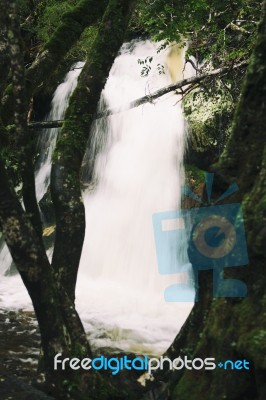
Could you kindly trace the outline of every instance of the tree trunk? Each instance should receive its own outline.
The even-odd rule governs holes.
[[[10,55],[11,64],[13,96],[14,100],[13,109],[14,109],[15,139],[15,156],[20,167],[20,172],[22,180],[22,196],[25,209],[28,214],[37,235],[42,239],[42,225],[38,205],[36,198],[34,170],[32,161],[33,157],[31,136],[27,130],[27,110],[28,110],[26,97],[24,64],[23,53],[21,45],[20,29],[15,1],[4,2],[7,17],[7,39]]]
[[[79,38],[86,27],[96,23],[98,19],[100,19],[104,12],[108,0],[98,0],[97,2],[94,0],[81,0],[74,9],[62,15],[61,23],[50,39],[46,44],[26,73],[26,78],[30,83],[34,91],[35,89],[54,71],[56,64],[57,66],[70,49]]]
[[[48,79],[70,49],[80,37],[85,27],[92,25],[101,17],[105,9],[108,0],[98,0],[96,3],[95,0],[81,0],[74,9],[62,15],[61,23],[48,42],[44,46],[42,50],[38,54],[35,60],[27,70],[25,75],[26,81],[27,97],[28,101],[31,99],[33,94],[37,92],[40,88]],[[2,100],[1,114],[4,123],[7,124],[11,123],[13,116],[13,105],[14,99],[12,90],[8,87]],[[6,0],[1,0],[4,11]]]
[[[31,298],[38,322],[41,334],[41,341],[43,353],[43,369],[54,381],[53,361],[54,355],[59,352],[66,356],[87,356],[91,354],[84,330],[73,304],[62,287],[59,289],[51,266],[46,255],[42,239],[42,227],[35,192],[34,171],[32,163],[31,145],[30,138],[27,132],[27,104],[25,92],[23,59],[19,41],[19,31],[17,20],[16,5],[14,1],[8,1],[4,8],[8,15],[7,24],[7,32],[9,45],[14,95],[14,114],[16,145],[16,154],[20,163],[23,186],[22,192],[25,209],[25,213],[6,174],[5,166],[0,157],[0,225],[13,259]],[[63,380],[59,376],[59,387]]]
[[[266,284],[265,267],[266,258],[265,247],[266,159],[265,139],[266,113],[266,16],[265,9],[266,3],[264,0],[262,19],[259,27],[257,43],[250,61],[240,100],[235,116],[232,135],[218,165],[212,168],[217,172],[219,185],[236,181],[240,188],[240,194],[233,201],[243,199],[242,203],[245,213],[245,225],[249,255],[249,266],[226,268],[226,275],[244,281],[248,288],[248,295],[244,298],[222,298],[212,299],[210,277],[204,278],[200,285],[202,296],[166,354],[172,358],[184,355],[193,358],[215,357],[217,364],[228,359],[235,361],[245,359],[250,362],[250,370],[234,371],[225,371],[217,367],[212,371],[189,371],[185,369],[181,371],[158,373],[157,379],[167,382],[165,393],[170,390],[172,399],[177,398],[196,400],[214,400],[224,398],[235,400],[243,399],[262,400],[266,395],[266,385],[265,381],[266,365],[265,354],[266,350],[265,331],[266,322],[265,313],[265,288]]]
[[[16,265],[31,298],[38,322],[40,328],[45,367],[45,371],[53,374],[53,358],[56,353],[61,352],[67,355],[75,353],[82,354],[90,354],[90,352],[83,329],[77,316],[75,313],[73,303],[69,308],[69,302],[67,306],[60,307],[66,303],[67,296],[59,292],[58,288],[53,276],[53,272],[48,260],[40,239],[36,234],[34,229],[29,219],[23,210],[18,199],[10,188],[10,183],[7,178],[4,166],[1,160],[0,165],[0,222],[6,242]],[[64,309],[71,314],[71,321],[64,312]]]
[[[52,201],[55,206],[56,222],[56,236],[52,264],[57,274],[57,279],[66,290],[70,297],[74,302],[76,280],[85,231],[85,216],[84,207],[81,196],[80,181],[80,169],[87,142],[90,146],[89,134],[101,92],[104,87],[109,71],[122,43],[132,9],[133,1],[123,0],[110,0],[99,28],[98,34],[90,50],[87,62],[80,75],[77,87],[71,98],[62,129],[56,146],[51,178]]]

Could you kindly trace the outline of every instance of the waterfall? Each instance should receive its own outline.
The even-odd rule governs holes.
[[[36,165],[35,177],[37,202],[39,202],[47,191],[50,184],[51,161],[53,152],[55,147],[58,134],[58,128],[53,128],[51,129],[43,129],[39,136],[37,144],[37,151],[39,154]],[[66,109],[67,109],[70,97],[77,85],[77,81],[84,64],[83,62],[77,62],[72,67],[65,77],[64,81],[58,86],[54,94],[51,105],[51,109],[44,121],[51,121],[63,119]]]
[[[9,250],[3,239],[1,239],[0,246],[0,276],[4,275],[11,265],[12,263],[12,258],[10,254]]]
[[[191,309],[192,303],[165,303],[164,298],[164,289],[169,285],[179,282],[186,278],[182,272],[188,269],[188,262],[185,247],[181,248],[178,255],[180,263],[180,273],[173,275],[160,275],[158,270],[152,223],[152,215],[157,212],[170,211],[181,207],[181,186],[184,182],[183,159],[185,140],[184,120],[180,98],[172,93],[160,99],[155,104],[147,104],[132,110],[123,112],[123,108],[133,100],[143,96],[171,83],[173,79],[180,79],[184,73],[185,50],[167,50],[158,54],[155,45],[149,41],[134,41],[123,46],[111,69],[99,106],[100,113],[106,108],[116,109],[120,108],[121,112],[95,122],[92,133],[93,141],[84,158],[83,182],[87,188],[83,194],[86,213],[86,231],[77,284],[77,306],[83,321],[90,333],[91,344],[96,347],[115,347],[126,350],[151,353],[164,351],[172,341]],[[92,159],[96,156],[92,181],[89,185],[85,176],[91,176]]]
[[[77,306],[93,349],[108,348],[153,354],[162,353],[170,344],[192,308],[192,303],[168,303],[164,301],[164,291],[167,286],[187,280],[188,261],[185,246],[181,247],[177,255],[180,265],[180,273],[171,275],[160,275],[157,263],[152,218],[153,213],[175,210],[181,206],[181,186],[184,180],[183,157],[186,139],[181,101],[178,95],[171,93],[153,103],[123,112],[123,108],[133,100],[150,93],[191,73],[184,68],[185,51],[174,46],[157,54],[155,43],[148,41],[134,41],[123,45],[113,65],[99,104],[99,113],[107,109],[120,109],[120,113],[95,121],[91,133],[93,140],[86,152],[83,163],[82,176],[84,190],[83,195],[86,214],[86,232],[77,283]],[[42,199],[48,189],[50,181],[51,159],[58,133],[57,128],[40,132],[38,144],[39,154],[35,176],[38,202]],[[2,276],[0,283],[0,307],[32,309],[31,302],[19,276]],[[83,64],[79,63],[73,67],[55,93],[47,120],[62,119]],[[0,254],[0,274],[4,275],[10,264],[10,256],[4,245]]]

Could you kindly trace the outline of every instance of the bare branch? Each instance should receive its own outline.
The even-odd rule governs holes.
[[[29,122],[28,127],[31,129],[40,129],[57,128],[62,127],[64,121],[62,120],[54,120],[54,121],[34,122],[36,121]]]
[[[238,31],[245,34],[250,34],[253,32],[248,31],[242,27],[235,24],[236,23],[231,22],[223,29],[225,30],[229,28],[231,28],[233,30]]]
[[[158,98],[165,95],[169,93],[190,85],[194,85],[199,83],[210,78],[223,75],[233,70],[239,69],[248,65],[248,61],[244,61],[229,67],[225,67],[213,70],[208,73],[204,74],[194,77],[185,79],[160,89],[153,93],[140,98],[133,101],[127,105],[122,109],[109,109],[102,113],[97,114],[96,119],[111,115],[131,109],[137,107],[146,103],[151,103]]]
[[[229,67],[225,67],[213,70],[208,73],[204,74],[194,77],[185,79],[178,82],[165,87],[151,94],[144,96],[129,103],[125,107],[118,109],[109,109],[103,112],[96,115],[96,119],[102,118],[132,109],[140,106],[146,103],[151,103],[158,98],[163,96],[171,92],[178,91],[176,90],[181,89],[181,94],[184,94],[191,90],[201,82],[210,78],[223,75],[233,70],[239,69],[248,65],[247,60]],[[59,121],[32,122],[28,124],[29,128],[33,129],[42,128],[55,128],[62,127],[64,121],[57,120]],[[184,90],[183,89],[184,87],[188,87]],[[180,92],[176,93],[180,94]]]

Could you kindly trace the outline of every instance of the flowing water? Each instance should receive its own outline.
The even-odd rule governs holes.
[[[155,45],[148,41],[124,44],[112,68],[99,105],[99,112],[109,109],[121,110],[121,112],[95,122],[93,130],[93,141],[84,158],[83,180],[85,185],[92,164],[91,160],[96,156],[93,179],[84,193],[84,198],[86,213],[86,233],[80,265],[77,289],[77,301],[78,309],[90,335],[93,345],[97,347],[117,347],[131,351],[146,352],[160,352],[166,349],[173,339],[186,318],[193,303],[165,303],[164,298],[164,291],[167,286],[189,279],[185,271],[189,270],[185,245],[172,257],[178,257],[181,273],[172,275],[160,275],[157,264],[152,218],[153,213],[173,210],[180,208],[181,196],[181,186],[184,180],[183,161],[185,142],[184,120],[180,98],[172,93],[162,98],[153,104],[149,104],[127,111],[122,111],[131,101],[182,78],[184,71],[184,51],[173,48],[157,55]],[[141,77],[142,68],[151,67],[147,77]]]
[[[119,113],[95,121],[92,134],[93,140],[85,155],[82,173],[84,190],[83,194],[86,212],[86,231],[77,284],[77,307],[94,348],[115,348],[124,350],[157,354],[165,350],[169,345],[182,325],[192,307],[192,303],[168,303],[164,301],[164,291],[167,286],[188,280],[189,265],[184,242],[177,255],[181,272],[170,275],[160,275],[157,263],[152,218],[153,213],[180,209],[181,187],[184,179],[183,158],[186,137],[181,103],[178,95],[171,93],[153,103],[122,112],[128,103],[182,78],[192,72],[184,70],[184,51],[174,47],[157,54],[155,45],[148,41],[134,41],[123,45],[113,65],[99,104],[99,112],[109,109],[121,109]],[[40,154],[36,174],[37,195],[39,202],[49,187],[52,152],[56,143],[57,129],[44,131],[39,143]],[[19,304],[26,309],[31,306],[20,279],[16,276],[1,279],[0,287],[1,293],[0,306],[15,307]],[[68,74],[64,83],[58,87],[53,100],[51,113],[46,119],[62,119],[70,95],[75,86],[80,68]],[[8,255],[2,249],[0,263]],[[0,267],[1,275],[8,268]],[[93,180],[89,179],[93,167]]]
[[[58,128],[54,128],[50,129],[44,129],[39,136],[37,144],[37,151],[39,154],[36,165],[35,179],[36,185],[36,193],[38,202],[42,199],[50,184],[51,162],[53,152],[55,147],[58,134]],[[51,105],[51,110],[48,114],[45,120],[48,121],[54,121],[63,119],[66,109],[67,109],[70,97],[77,85],[77,80],[84,64],[83,62],[79,62],[74,64],[66,76],[63,83],[58,86],[54,94]]]

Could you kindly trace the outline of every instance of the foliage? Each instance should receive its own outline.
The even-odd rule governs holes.
[[[250,0],[237,0],[231,1],[227,0],[223,1],[217,0],[173,0],[169,2],[162,0],[141,0],[138,7],[137,18],[139,24],[143,26],[146,32],[151,35],[157,41],[163,41],[167,44],[174,42],[184,42],[184,38],[189,39],[190,43],[190,52],[195,55],[199,59],[210,60],[214,61],[220,65],[221,62],[241,60],[249,55],[251,49],[254,43],[254,39],[261,8],[258,1]]]
[[[53,34],[60,23],[62,18],[62,14],[69,11],[73,10],[74,6],[78,3],[78,0],[63,1],[45,0],[47,1],[42,1],[38,7],[37,33],[39,40],[43,43],[47,42],[50,38],[52,34]]]
[[[31,5],[29,0],[18,0],[17,3],[19,16],[22,21],[23,21],[23,18],[29,17],[28,16],[31,12]]]

